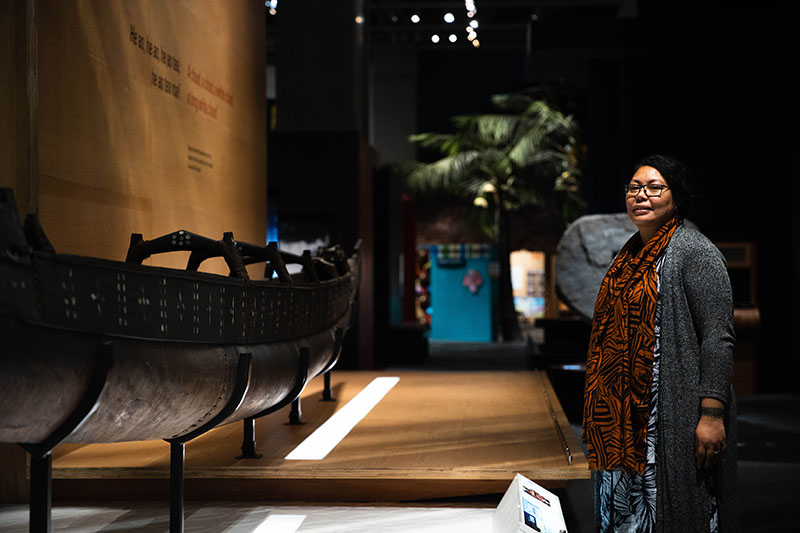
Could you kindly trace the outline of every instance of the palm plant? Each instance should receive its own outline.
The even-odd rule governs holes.
[[[566,223],[580,215],[584,204],[578,193],[581,153],[577,139],[577,126],[572,116],[566,116],[543,101],[520,95],[496,95],[491,98],[497,113],[453,117],[455,133],[423,133],[410,136],[411,141],[424,148],[438,151],[444,156],[434,162],[416,164],[409,173],[408,186],[422,192],[443,189],[462,196],[484,210],[486,232],[497,246],[499,257],[499,320],[503,340],[520,338],[520,330],[513,302],[510,271],[509,214],[520,209],[559,210]]]

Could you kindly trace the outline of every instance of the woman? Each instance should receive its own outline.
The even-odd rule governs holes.
[[[603,281],[596,302],[587,361],[583,435],[591,468],[595,471],[595,515],[599,531],[724,533],[736,530],[735,515],[736,466],[735,401],[731,384],[734,340],[732,296],[724,258],[705,236],[682,224],[691,202],[688,176],[682,164],[668,157],[654,154],[640,162],[625,189],[626,212],[638,229],[615,257]]]

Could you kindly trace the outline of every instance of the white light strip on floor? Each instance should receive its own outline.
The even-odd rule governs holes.
[[[270,514],[252,533],[295,533],[299,528],[305,519],[307,515],[288,515]]]
[[[320,460],[326,457],[330,452],[377,404],[399,381],[399,377],[379,377],[374,380],[349,402],[335,413],[315,431],[284,458],[288,460]]]

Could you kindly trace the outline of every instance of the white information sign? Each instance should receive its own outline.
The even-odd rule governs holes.
[[[562,511],[559,498],[552,493],[520,474],[516,474],[512,482],[495,511],[493,516],[492,533],[568,533]]]

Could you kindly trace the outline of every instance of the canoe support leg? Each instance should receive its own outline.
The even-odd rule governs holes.
[[[234,386],[231,395],[222,410],[206,423],[185,435],[165,440],[170,444],[170,533],[184,533],[184,477],[185,455],[185,443],[213,429],[224,421],[240,407],[249,387],[252,364],[252,353],[239,353]]]
[[[330,370],[324,373],[323,377],[324,381],[324,387],[321,401],[336,401],[332,396],[331,379],[331,372]]]
[[[301,399],[299,396],[294,400],[292,401],[289,416],[289,421],[286,425],[303,425],[304,423],[302,420],[302,410]]]
[[[302,408],[300,395],[301,389],[300,390],[291,402],[291,406],[288,425],[301,425],[305,424],[302,420]],[[303,386],[307,380],[308,364],[310,360],[310,351],[309,347],[301,347],[299,351],[300,353],[300,357],[301,363],[304,359],[307,362],[305,371],[304,371],[302,376]],[[301,376],[298,376],[298,383],[301,378]]]
[[[337,327],[335,331],[332,354],[330,359],[323,370],[324,386],[321,401],[335,401],[335,398],[332,397],[331,374],[333,368],[339,359],[343,345],[344,331],[342,327]]]
[[[256,418],[262,417],[275,412],[283,408],[298,399],[304,388],[307,382],[308,371],[310,363],[310,349],[307,347],[301,347],[298,351],[298,364],[295,381],[293,388],[281,401],[274,405],[265,409],[249,418],[245,419],[244,424],[244,436],[242,446],[243,455],[236,458],[259,458],[262,456],[256,453],[255,432],[255,427],[254,422]],[[252,425],[247,421],[253,420]]]
[[[48,452],[43,456],[31,455],[30,460],[30,520],[29,527],[30,532],[51,532],[52,491],[52,454]]]
[[[98,345],[92,378],[82,399],[68,418],[57,427],[49,437],[39,443],[22,443],[21,445],[30,455],[30,500],[29,509],[30,515],[29,532],[34,533],[49,533],[52,528],[51,518],[52,504],[52,450],[82,425],[96,411],[101,399],[101,394],[105,386],[112,361],[112,343],[104,343]]]
[[[250,417],[243,419],[243,439],[241,448],[243,453],[236,459],[257,459],[262,457],[262,454],[257,453],[256,449],[255,428],[255,418]]]
[[[185,442],[170,442],[170,487],[169,491],[170,503],[170,533],[182,533],[184,530],[184,473],[185,451]]]

